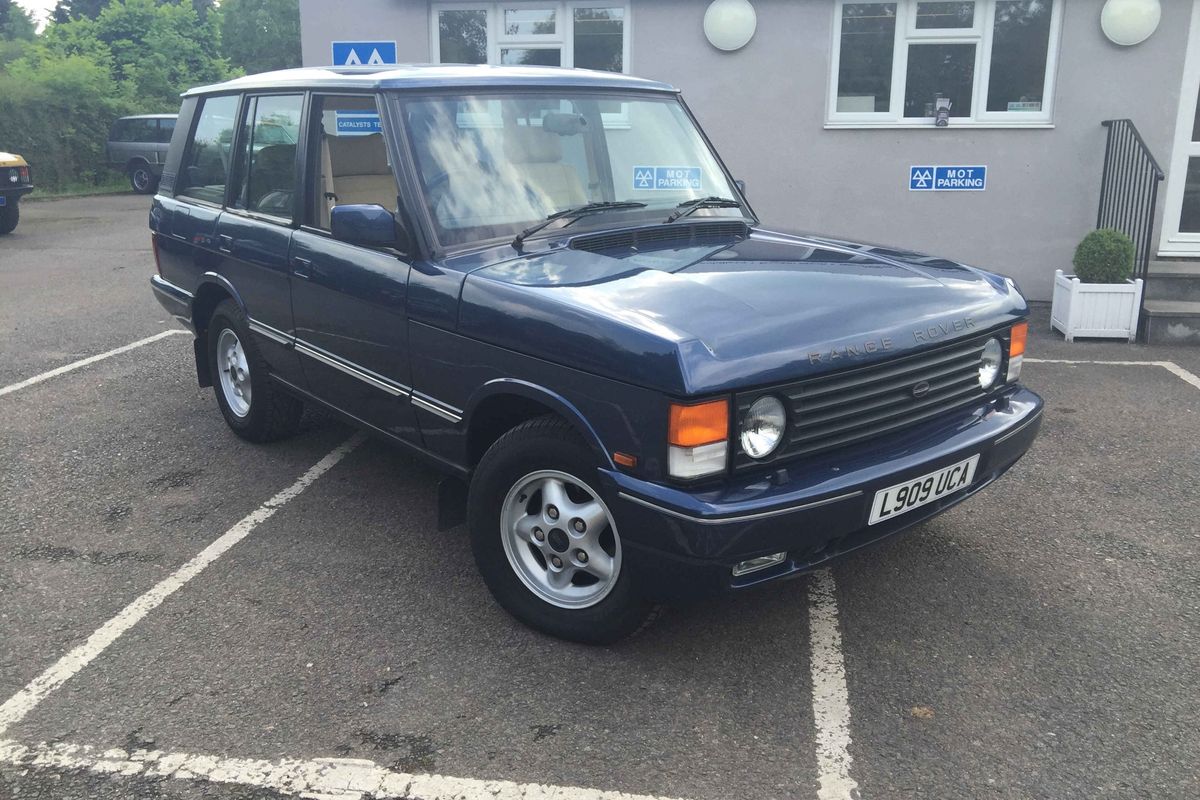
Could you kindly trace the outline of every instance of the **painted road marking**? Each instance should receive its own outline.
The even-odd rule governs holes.
[[[1025,358],[1023,363],[1038,363],[1076,365],[1146,366],[1154,366],[1164,368],[1182,380],[1200,390],[1200,377],[1171,361],[1134,361],[1116,360],[1112,361],[1098,360],[1041,359],[1037,358]]]
[[[809,584],[809,610],[813,709],[815,725],[819,788],[818,800],[859,800],[858,785],[850,776],[850,709],[836,599],[836,586],[831,572],[826,568],[812,574]]]
[[[97,630],[84,642],[42,673],[0,707],[0,736],[15,723],[21,720],[47,696],[98,657],[124,633],[170,596],[248,535],[258,526],[339,462],[366,438],[362,433],[355,435],[326,455],[293,483],[266,501],[172,574],[135,600]]]
[[[85,358],[4,387],[0,389],[0,397],[94,363],[129,351],[173,335],[190,333],[180,329],[171,329],[131,343],[106,352]]]
[[[494,781],[394,772],[368,760],[337,758],[307,760],[289,759],[274,761],[151,751],[126,751],[118,749],[99,752],[89,747],[64,743],[42,744],[31,747],[0,739],[0,762],[24,767],[81,770],[107,775],[137,776],[235,784],[312,797],[346,800],[362,798],[411,798],[415,800],[468,800],[475,797],[490,800],[667,800],[664,798],[573,787],[503,781]]]

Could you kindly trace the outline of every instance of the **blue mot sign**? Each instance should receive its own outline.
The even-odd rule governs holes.
[[[982,191],[986,190],[987,169],[986,165],[964,166],[910,166],[909,191]]]
[[[397,46],[395,41],[361,41],[357,42],[341,41],[331,42],[332,56],[332,65],[337,66],[368,66],[397,64]]]

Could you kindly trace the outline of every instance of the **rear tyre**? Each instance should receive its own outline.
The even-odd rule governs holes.
[[[626,565],[617,523],[595,487],[599,486],[595,456],[569,425],[557,417],[543,417],[523,423],[502,436],[484,455],[472,479],[468,504],[469,525],[473,554],[483,578],[496,600],[517,619],[535,629],[560,638],[591,644],[611,644],[639,630],[651,617],[655,607],[641,596]]]
[[[229,427],[239,436],[247,440],[260,443],[277,440],[294,434],[298,428],[303,409],[303,403],[283,390],[271,380],[267,363],[263,360],[252,337],[245,315],[239,306],[231,300],[224,300],[216,307],[207,329],[209,366],[218,405]]]
[[[11,198],[5,206],[0,209],[0,235],[4,235],[10,233],[16,228],[19,221],[19,203],[17,198]]]
[[[134,164],[129,168],[128,175],[131,187],[135,193],[142,194],[151,194],[155,189],[157,181],[154,175],[147,164]]]

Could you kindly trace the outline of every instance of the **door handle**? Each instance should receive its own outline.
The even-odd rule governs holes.
[[[308,259],[297,257],[292,258],[292,268],[294,276],[305,279],[310,279],[312,275],[312,262]]]
[[[218,249],[224,253],[231,253],[233,248],[234,240],[232,236],[224,234],[218,235]]]

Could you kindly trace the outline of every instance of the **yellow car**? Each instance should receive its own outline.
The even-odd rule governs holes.
[[[16,228],[19,220],[19,200],[21,196],[32,191],[33,187],[29,165],[21,156],[0,151],[0,235],[7,234]]]

